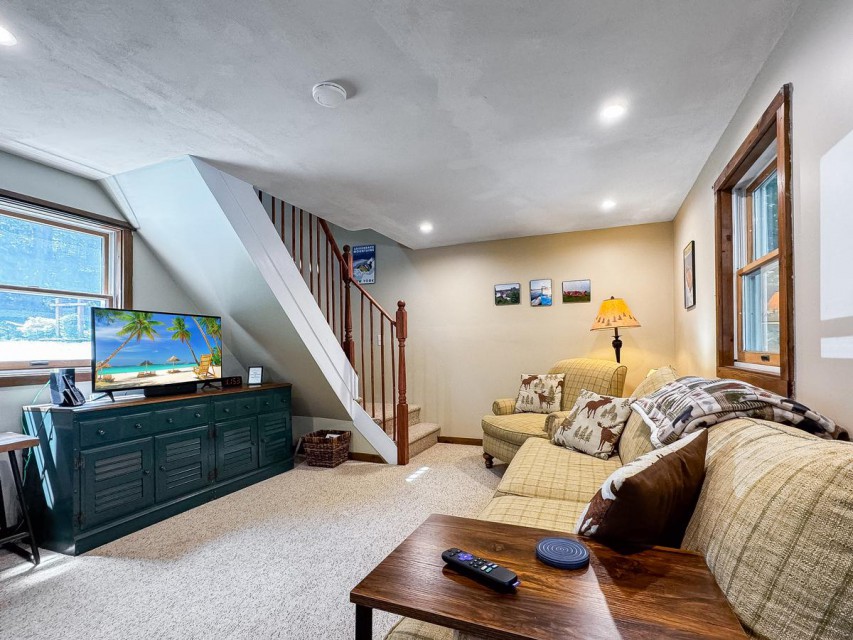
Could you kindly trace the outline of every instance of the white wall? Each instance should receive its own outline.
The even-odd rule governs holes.
[[[792,83],[793,199],[796,380],[796,398],[844,424],[853,424],[853,409],[849,397],[853,368],[853,359],[821,357],[821,339],[853,335],[853,317],[828,320],[821,319],[821,282],[829,273],[849,279],[853,276],[850,260],[833,259],[821,274],[821,229],[820,164],[824,155],[853,130],[853,74],[850,70],[853,57],[853,4],[847,0],[823,0],[803,3],[764,66],[700,174],[676,217],[673,260],[675,267],[675,344],[679,370],[706,375],[715,374],[714,215],[712,185],[783,83]],[[686,312],[681,304],[681,252],[686,242],[696,240],[697,306]],[[822,229],[827,234],[839,233],[840,229]]]
[[[572,357],[614,358],[611,331],[589,332],[601,300],[612,295],[625,298],[643,326],[623,331],[623,362],[629,368],[625,391],[633,389],[650,369],[674,361],[672,223],[660,223],[610,229],[468,244],[412,251],[373,231],[350,232],[334,229],[339,244],[377,244],[377,284],[365,286],[392,315],[398,299],[405,299],[409,313],[408,368],[408,403],[421,405],[423,420],[440,424],[444,436],[482,438],[480,418],[490,412],[493,399],[517,395],[520,373],[543,373],[557,360]],[[562,304],[559,292],[562,280],[591,279],[593,303]],[[530,279],[552,278],[554,306],[546,308],[531,307],[528,300]],[[494,306],[493,285],[520,281],[523,301],[519,306]]]

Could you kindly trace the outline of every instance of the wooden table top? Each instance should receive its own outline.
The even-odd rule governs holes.
[[[536,542],[545,537],[575,537],[561,532],[433,514],[351,591],[350,602],[493,638],[512,640],[568,638],[599,639],[746,638],[742,628],[700,553],[654,547],[626,555],[586,538],[580,539],[590,550],[590,566],[580,570],[568,571],[549,567],[535,558]],[[445,566],[440,553],[453,546],[508,567],[518,575],[522,585],[513,593],[499,593]]]
[[[6,452],[39,446],[40,442],[38,438],[19,433],[7,432],[0,432],[0,453]]]

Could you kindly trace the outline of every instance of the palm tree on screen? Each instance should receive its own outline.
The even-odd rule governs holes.
[[[166,329],[172,333],[171,339],[174,340],[179,341],[183,344],[187,345],[196,364],[200,364],[191,344],[191,334],[183,317],[177,316],[173,318],[172,325]]]
[[[125,322],[124,326],[117,332],[117,336],[126,337],[125,341],[117,348],[104,360],[98,363],[96,367],[98,371],[104,368],[131,340],[136,339],[138,343],[143,338],[150,338],[152,341],[158,336],[156,327],[164,323],[153,319],[154,314],[146,312],[121,312],[109,317],[108,324],[119,320]]]

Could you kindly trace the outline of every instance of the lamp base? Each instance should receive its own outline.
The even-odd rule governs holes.
[[[616,359],[616,363],[621,363],[620,357],[621,351],[623,344],[618,332],[618,328],[614,328],[614,340],[612,341],[612,345],[615,351]]]

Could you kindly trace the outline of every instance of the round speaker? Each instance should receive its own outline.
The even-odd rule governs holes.
[[[539,541],[536,548],[536,557],[549,566],[564,569],[579,569],[588,566],[590,555],[588,549],[582,543],[566,538],[546,538]]]

